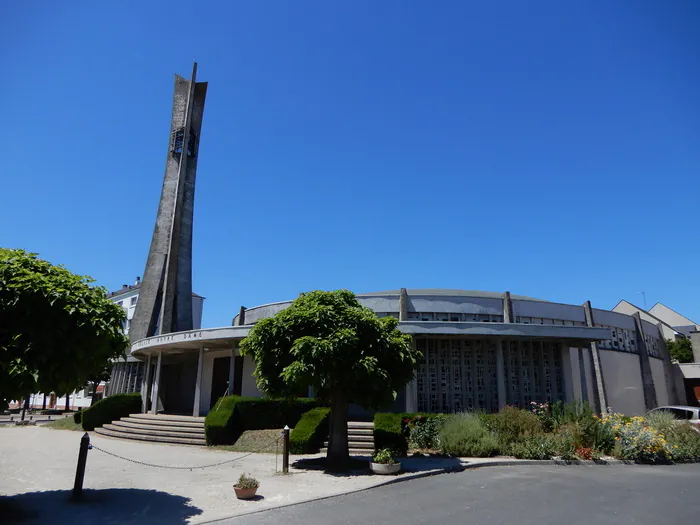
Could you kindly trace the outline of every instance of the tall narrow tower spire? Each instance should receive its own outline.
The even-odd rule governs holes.
[[[154,335],[193,329],[192,300],[192,242],[194,199],[198,150],[207,86],[206,82],[196,82],[197,65],[195,61],[190,81],[176,74],[175,81],[170,136],[163,186],[154,231],[135,312],[129,333],[132,342]]]

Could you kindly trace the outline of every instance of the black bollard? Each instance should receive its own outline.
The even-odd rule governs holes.
[[[286,424],[283,430],[283,473],[288,475],[289,469],[289,446],[290,428]]]
[[[82,499],[82,491],[86,465],[88,451],[90,446],[90,439],[88,433],[86,432],[81,439],[74,486],[72,494],[72,499],[77,501]]]

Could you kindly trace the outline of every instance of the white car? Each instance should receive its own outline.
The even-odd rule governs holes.
[[[656,412],[662,411],[671,413],[680,422],[688,422],[696,431],[700,432],[700,407],[684,406],[663,406],[652,409],[646,415]]]

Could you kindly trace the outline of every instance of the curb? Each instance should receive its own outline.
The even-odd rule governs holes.
[[[324,500],[361,492],[406,481],[434,476],[442,474],[454,473],[483,468],[505,466],[582,466],[586,467],[640,465],[632,461],[612,459],[595,461],[591,460],[537,460],[514,459],[499,461],[487,461],[471,464],[467,463],[463,459],[461,465],[408,474],[402,477],[396,477],[365,487],[335,494],[315,497],[271,507],[252,510],[229,516],[203,522],[196,522],[200,525],[216,524],[239,517],[290,507],[307,503]]]

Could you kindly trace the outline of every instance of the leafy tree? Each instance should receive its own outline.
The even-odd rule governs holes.
[[[693,357],[692,344],[691,340],[687,338],[683,338],[675,341],[668,339],[666,342],[667,348],[671,359],[678,361],[680,363],[689,363],[693,362]]]
[[[315,396],[331,405],[331,430],[326,465],[329,470],[344,470],[348,464],[347,416],[349,403],[356,403],[366,408],[380,408],[392,402],[401,388],[412,379],[420,352],[414,349],[410,336],[403,334],[397,329],[398,321],[392,317],[378,318],[372,310],[361,306],[351,291],[340,290],[331,292],[317,291],[303,294],[286,309],[272,317],[259,321],[241,345],[242,355],[252,355],[256,363],[255,375],[259,389],[271,396],[289,396],[308,386],[313,387]]]
[[[108,299],[105,288],[90,286],[91,278],[73,274],[63,267],[54,265],[22,250],[0,248],[0,404],[41,391],[45,392],[54,391],[59,395],[69,393],[100,377],[111,359],[123,356],[129,341],[121,332],[125,316],[123,308]]]

